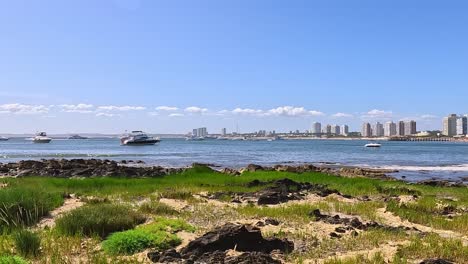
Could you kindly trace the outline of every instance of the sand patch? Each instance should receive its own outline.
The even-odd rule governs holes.
[[[78,198],[70,198],[65,200],[63,204],[63,205],[55,209],[49,213],[49,215],[41,219],[41,221],[37,224],[37,228],[42,229],[47,227],[51,228],[56,225],[55,224],[56,219],[63,214],[78,208],[84,205],[84,203]]]
[[[187,202],[183,200],[172,199],[166,198],[162,198],[158,201],[165,204],[179,211],[181,211],[183,210],[189,206]]]

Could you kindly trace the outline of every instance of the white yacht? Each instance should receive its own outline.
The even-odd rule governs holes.
[[[47,132],[38,132],[35,137],[32,138],[33,143],[51,143],[49,142],[53,139],[49,137],[48,137],[46,133]]]
[[[381,146],[381,144],[379,143],[369,143],[365,145],[365,147],[374,148],[382,147]]]
[[[149,136],[145,133],[141,131],[132,131],[131,133],[125,134],[124,135],[120,137],[121,145],[154,145],[160,141],[161,140],[157,137],[151,137]]]
[[[0,137],[0,141],[8,141],[9,139],[9,138],[1,136]]]

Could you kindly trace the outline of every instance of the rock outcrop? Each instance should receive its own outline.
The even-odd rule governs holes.
[[[69,160],[65,159],[52,159],[48,160],[26,160],[15,163],[0,164],[0,176],[22,177],[33,176],[44,176],[65,178],[76,177],[154,177],[161,176],[182,171],[184,169],[178,168],[166,168],[158,166],[125,166],[116,162],[111,160],[91,159],[73,159]],[[125,164],[133,163],[138,164],[142,162],[125,161]]]
[[[153,262],[198,263],[227,263],[231,264],[238,263],[270,263],[275,264],[281,262],[272,258],[269,254],[273,251],[280,252],[291,252],[294,248],[294,244],[286,239],[281,239],[273,238],[269,239],[263,238],[259,228],[249,225],[228,224],[217,228],[192,241],[178,252],[172,249],[162,253],[154,252],[148,253],[148,258]],[[241,253],[233,256],[226,253],[231,250]]]

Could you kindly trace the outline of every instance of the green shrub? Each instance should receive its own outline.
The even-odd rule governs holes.
[[[16,187],[12,188],[0,189],[0,231],[5,230],[10,230],[36,224],[40,219],[42,217],[46,215],[53,209],[59,206],[63,203],[63,196],[59,193],[53,193],[26,188]]]
[[[172,207],[158,201],[150,201],[152,202],[147,202],[142,204],[139,208],[139,211],[145,213],[149,214],[162,215],[176,215],[180,213]]]
[[[155,248],[159,250],[165,250],[178,245],[181,241],[176,235],[168,233],[163,231],[151,232],[140,229],[135,230],[131,230],[122,232],[118,232],[110,235],[108,239],[103,242],[103,248],[107,253],[112,254],[125,254],[130,255],[148,248]]]
[[[28,264],[28,262],[22,258],[17,256],[0,256],[0,264]]]
[[[195,231],[195,228],[182,220],[178,219],[157,218],[153,223],[146,225],[140,226],[133,230],[115,233],[109,236],[108,239],[103,242],[103,249],[110,254],[125,254],[130,255],[148,248],[154,248],[159,250],[163,250],[174,247],[181,243],[181,240],[174,233],[184,230],[191,232]]]
[[[141,214],[134,211],[129,206],[113,204],[102,203],[98,204],[88,205],[74,210],[64,215],[56,221],[56,227],[59,232],[68,235],[83,235],[88,236],[97,235],[103,238],[114,232],[126,230],[134,228],[135,226],[144,222],[145,218]]]
[[[23,229],[16,232],[13,236],[14,241],[17,252],[21,254],[22,256],[27,257],[35,257],[39,255],[40,249],[41,240],[39,236],[35,233],[28,230]]]

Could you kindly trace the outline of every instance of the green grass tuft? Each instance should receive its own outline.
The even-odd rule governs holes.
[[[111,235],[103,242],[103,249],[108,253],[112,255],[118,255],[122,254],[126,255],[130,255],[148,248],[154,248],[158,250],[165,250],[176,246],[182,242],[174,233],[184,230],[192,232],[196,229],[184,221],[179,219],[156,218],[154,223],[137,227],[135,230],[130,230],[122,232],[118,232]]]
[[[130,207],[123,205],[102,203],[100,204],[86,205],[86,206],[76,209],[64,215],[56,221],[56,227],[59,232],[68,235],[81,235],[90,236],[97,235],[104,238],[113,232],[121,231],[131,229],[145,221],[144,216],[134,211]]]
[[[28,264],[28,262],[22,258],[18,256],[0,256],[0,264]]]
[[[39,236],[35,233],[31,231],[24,229],[16,232],[13,236],[14,241],[16,250],[18,253],[25,257],[34,257],[38,256],[40,252],[41,240]]]
[[[47,215],[50,211],[59,206],[63,203],[63,196],[58,192],[49,192],[45,190],[37,190],[37,186],[29,188],[17,187],[11,187],[3,189],[0,189],[0,232],[30,226],[36,224],[43,216]]]
[[[149,202],[144,203],[139,207],[139,211],[143,213],[157,215],[175,215],[179,214],[179,212],[171,207],[171,206],[165,204],[158,201],[151,201]]]

